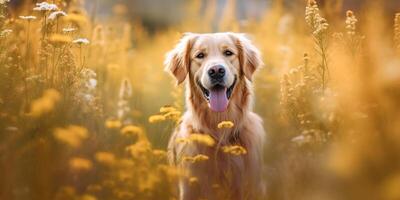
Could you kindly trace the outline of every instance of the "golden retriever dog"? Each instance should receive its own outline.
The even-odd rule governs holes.
[[[186,80],[186,110],[180,123],[171,137],[168,148],[169,159],[172,164],[177,166],[189,175],[179,179],[179,198],[183,200],[202,199],[259,199],[263,193],[264,187],[262,183],[262,150],[265,136],[261,118],[252,112],[252,88],[251,83],[254,72],[263,64],[258,49],[243,34],[233,33],[214,33],[206,34],[186,33],[174,49],[167,54],[165,62],[166,70],[173,74],[179,84]],[[216,141],[216,145],[210,146],[198,143],[187,143],[177,142],[178,139],[188,139],[192,133],[198,133],[210,136]],[[243,147],[246,151],[242,154],[232,154],[223,151],[224,147],[236,145]],[[197,155],[204,155],[209,158],[198,162],[189,162],[182,158],[193,157]],[[218,128],[218,124],[223,121],[232,121],[234,126],[230,128]]]

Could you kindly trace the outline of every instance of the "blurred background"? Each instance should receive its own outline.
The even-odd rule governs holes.
[[[166,160],[166,146],[170,135],[184,110],[184,86],[175,86],[175,81],[163,69],[164,55],[177,43],[184,32],[244,32],[262,52],[265,67],[258,72],[254,82],[256,99],[254,111],[263,118],[268,140],[264,153],[265,167],[261,173],[266,183],[266,196],[259,199],[335,200],[340,199],[376,199],[393,200],[400,198],[400,1],[392,0],[289,0],[50,0],[46,2],[25,0],[0,0],[0,199],[66,199],[92,200],[101,199],[177,199],[176,181],[180,177],[195,179],[169,165]]]

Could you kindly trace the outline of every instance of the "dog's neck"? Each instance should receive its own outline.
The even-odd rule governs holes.
[[[242,120],[244,115],[245,115],[250,111],[252,94],[250,92],[250,83],[244,79],[240,79],[235,87],[230,100],[228,106],[227,110],[223,112],[215,112],[210,109],[207,102],[204,98],[200,90],[196,85],[192,79],[187,83],[186,96],[186,103],[189,113],[193,113],[191,117],[196,119],[192,121],[195,131],[203,131],[213,135],[218,138],[219,136],[229,132],[235,132],[241,128],[243,123]],[[230,121],[234,123],[234,128],[228,129],[218,129],[218,124],[223,121]]]

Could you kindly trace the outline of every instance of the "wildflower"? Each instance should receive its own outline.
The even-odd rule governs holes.
[[[319,36],[327,30],[329,25],[326,20],[325,18],[321,17],[319,13],[319,9],[317,4],[315,0],[309,0],[307,5],[306,8],[305,15],[305,19],[308,25],[310,26],[313,31],[313,35],[315,36]]]
[[[196,177],[190,177],[189,180],[189,184],[193,184],[198,183],[198,178]]]
[[[72,147],[76,147],[80,146],[83,140],[88,138],[88,133],[87,129],[84,128],[79,126],[71,125],[65,128],[58,128],[54,131],[53,135],[56,139],[69,145]]]
[[[121,131],[122,134],[125,135],[135,135],[139,136],[143,134],[143,132],[142,128],[138,127],[139,126],[127,125],[129,126],[125,126]]]
[[[130,82],[129,79],[124,79],[121,84],[120,91],[119,90],[118,108],[117,112],[118,118],[125,121],[130,122],[130,118],[129,114],[131,110],[129,103],[129,99],[131,98],[132,94],[132,87]]]
[[[134,144],[127,147],[126,146],[126,151],[128,151],[133,157],[137,157],[147,152],[151,149],[151,145],[149,141],[146,139],[141,139]]]
[[[54,11],[56,12],[52,12],[49,16],[48,19],[50,20],[54,20],[59,17],[63,16],[67,16],[67,14],[63,11]]]
[[[115,158],[114,154],[107,152],[97,152],[95,155],[95,159],[100,163],[107,165],[113,165],[111,164],[115,163]]]
[[[165,114],[164,115],[165,118],[168,119],[179,119],[181,115],[181,112],[179,111],[173,111],[169,112]]]
[[[224,153],[228,153],[239,156],[240,155],[246,154],[247,152],[245,148],[241,146],[237,145],[233,145],[231,146],[226,146],[222,147],[222,149]]]
[[[72,38],[66,35],[58,34],[52,34],[49,38],[50,41],[54,43],[70,43],[72,40]]]
[[[116,129],[121,127],[122,125],[121,121],[117,120],[106,120],[105,125],[107,128],[112,129]]]
[[[158,157],[165,157],[167,154],[167,152],[163,150],[154,149],[152,152],[153,154],[154,155]]]
[[[358,20],[356,18],[351,10],[348,10],[346,13],[346,22],[345,20],[347,33],[349,36],[354,36],[356,33],[356,24]]]
[[[148,120],[150,124],[151,123],[154,123],[164,121],[166,120],[166,117],[162,115],[154,115],[150,116]]]
[[[197,155],[192,157],[190,156],[185,156],[183,157],[183,161],[194,163],[202,161],[205,161],[209,159],[209,157],[205,155],[201,154],[199,154]]]
[[[234,123],[230,121],[223,121],[221,122],[216,126],[220,129],[228,128],[232,128],[234,125]]]
[[[57,102],[60,101],[61,97],[60,93],[57,90],[53,89],[49,89],[44,92],[43,96],[37,99],[32,102],[30,107],[30,111],[29,115],[34,117],[38,117],[43,115],[43,114],[51,112],[54,108]]]
[[[37,19],[37,17],[35,16],[19,16],[19,18],[24,20],[31,21]]]
[[[36,7],[32,9],[35,11],[51,11],[58,10],[58,9],[57,5],[48,3],[46,2],[42,2],[40,3],[36,3]]]
[[[78,171],[87,171],[91,169],[92,167],[92,162],[90,160],[83,158],[76,157],[69,160],[69,165],[71,169]]]
[[[192,141],[196,142],[209,146],[213,146],[215,144],[215,140],[209,135],[208,134],[204,134],[192,133],[191,135],[190,133],[189,140]]]
[[[167,105],[164,106],[160,108],[160,113],[167,113],[176,111],[176,110],[173,106]]]
[[[84,38],[79,38],[77,39],[73,40],[75,41],[71,41],[76,44],[83,45],[88,45],[90,43],[88,39]]]

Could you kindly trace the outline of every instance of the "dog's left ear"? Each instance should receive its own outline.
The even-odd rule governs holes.
[[[252,77],[255,71],[264,65],[264,64],[261,58],[261,53],[244,34],[233,33],[229,33],[234,42],[237,47],[239,52],[238,55],[241,68],[242,72],[248,80],[252,81]]]
[[[185,79],[190,69],[190,52],[195,38],[195,34],[191,33],[184,33],[178,44],[176,45],[174,49],[167,53],[166,58],[164,62],[165,68],[165,70],[171,73],[177,80],[177,84],[178,84],[182,83]]]

